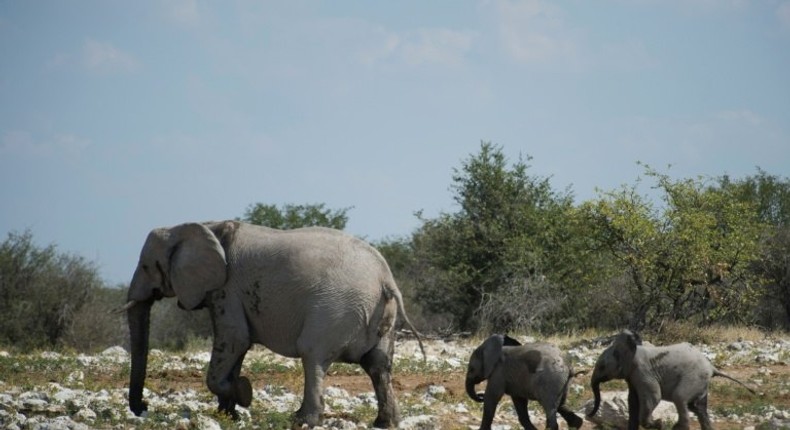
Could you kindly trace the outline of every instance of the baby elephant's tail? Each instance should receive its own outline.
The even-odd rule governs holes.
[[[568,377],[565,382],[556,405],[556,410],[565,420],[570,428],[577,429],[582,427],[584,420],[566,406],[567,394],[571,380],[578,375],[585,374],[586,371],[573,372],[573,370],[569,368]]]
[[[713,376],[716,377],[716,376],[725,378],[737,383],[752,393],[752,394],[757,395],[758,393],[744,383],[731,376],[724,373],[714,368]]]

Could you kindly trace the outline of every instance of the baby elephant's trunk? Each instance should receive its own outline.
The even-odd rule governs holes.
[[[472,378],[466,378],[466,391],[468,396],[473,400],[477,402],[483,402],[483,395],[476,393],[476,385]]]
[[[594,404],[592,410],[586,415],[590,417],[594,416],[597,412],[600,406],[601,399],[600,388],[600,380],[596,378],[594,374],[591,384],[592,389],[594,396]]]

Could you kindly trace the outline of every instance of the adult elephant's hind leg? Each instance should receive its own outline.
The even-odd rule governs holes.
[[[399,409],[392,385],[391,376],[392,360],[394,348],[394,333],[390,332],[379,341],[378,345],[362,356],[360,364],[371,379],[377,399],[378,405],[378,414],[376,419],[373,423],[374,427],[383,428],[392,428],[397,427],[399,420]]]
[[[293,423],[299,426],[306,424],[311,428],[320,425],[323,420],[324,403],[323,398],[323,380],[331,361],[321,361],[308,357],[302,357],[302,363],[305,376],[304,395],[301,407],[294,415]]]

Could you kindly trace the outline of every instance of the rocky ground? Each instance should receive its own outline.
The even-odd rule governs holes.
[[[16,354],[0,351],[0,429],[173,428],[188,429],[251,428],[287,428],[289,414],[299,406],[301,396],[302,376],[299,362],[256,348],[246,356],[243,372],[253,381],[254,399],[250,409],[241,409],[241,418],[236,422],[216,413],[216,401],[203,383],[210,352],[172,353],[152,350],[145,393],[150,409],[145,417],[135,417],[127,409],[129,355],[122,347],[112,347],[96,355],[50,353]],[[741,341],[698,346],[719,368],[753,386],[761,394],[755,396],[732,382],[716,378],[712,384],[709,405],[715,427],[729,429],[741,428],[762,429],[790,428],[790,339],[765,339],[757,341]],[[402,411],[401,429],[476,429],[480,424],[481,406],[466,397],[463,381],[467,359],[478,342],[471,340],[430,340],[426,344],[427,361],[423,361],[415,340],[397,341],[394,383]],[[358,366],[334,365],[325,382],[326,419],[323,429],[368,429],[376,413],[375,398],[369,381]],[[575,370],[589,370],[604,346],[598,341],[575,341],[561,347],[567,351]],[[589,374],[576,377],[570,388],[569,403],[582,416],[591,398]],[[502,400],[495,421],[495,429],[520,429],[510,400]],[[602,425],[616,428],[623,401],[616,396],[608,407],[615,415]],[[543,411],[533,403],[530,408],[534,423],[541,429],[544,424]],[[626,385],[612,381],[602,386],[604,392],[622,393]],[[672,405],[661,415],[668,426],[676,418]],[[587,421],[582,429],[592,429],[599,425]]]

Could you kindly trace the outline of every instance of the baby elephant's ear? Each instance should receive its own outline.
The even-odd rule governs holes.
[[[512,338],[507,335],[504,335],[504,346],[519,346],[522,344],[516,340],[517,339]]]
[[[483,373],[486,379],[488,379],[503,359],[502,349],[505,342],[505,337],[501,335],[491,335],[481,346],[483,353]]]
[[[625,330],[621,335],[623,337],[626,344],[629,348],[635,350],[637,346],[642,345],[642,340],[639,334],[635,332],[629,330]]]

